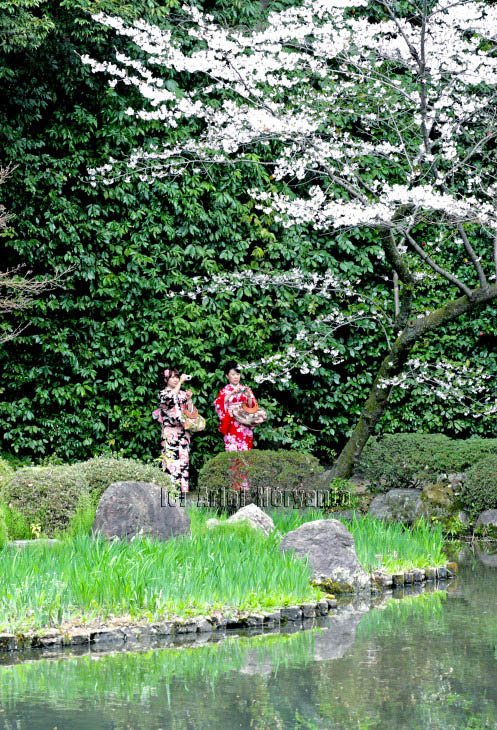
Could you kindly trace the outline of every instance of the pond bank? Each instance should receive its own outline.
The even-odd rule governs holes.
[[[66,658],[88,654],[108,654],[178,647],[194,647],[240,635],[247,636],[285,634],[325,627],[330,618],[352,613],[361,616],[374,608],[384,608],[392,601],[449,591],[451,583],[442,579],[424,583],[407,585],[369,595],[349,595],[336,599],[328,599],[325,613],[324,601],[313,604],[285,607],[270,614],[217,613],[210,617],[198,617],[187,621],[179,619],[145,624],[128,622],[125,618],[117,618],[106,623],[96,622],[92,625],[63,627],[59,630],[13,634],[0,634],[0,665],[13,664],[44,658]]]

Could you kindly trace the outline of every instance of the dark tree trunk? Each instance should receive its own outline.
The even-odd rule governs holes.
[[[398,336],[390,351],[381,364],[358,422],[332,468],[333,478],[349,478],[360,458],[362,451],[380,418],[386,410],[392,386],[380,387],[381,381],[400,374],[415,344],[428,332],[434,331],[448,322],[457,318],[464,313],[484,304],[497,297],[497,285],[483,289],[477,289],[472,292],[472,297],[462,296],[421,319],[410,320]]]

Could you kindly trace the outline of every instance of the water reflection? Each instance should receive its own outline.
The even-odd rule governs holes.
[[[5,663],[13,658],[0,655],[1,728],[8,730],[66,730],[135,730],[140,727],[149,730],[234,730],[322,730],[330,728],[441,730],[476,730],[497,727],[497,571],[475,557],[468,560],[459,577],[444,590],[398,598],[383,602],[371,611],[368,601],[348,601],[336,615],[323,619],[321,628],[303,632],[229,638],[219,642],[202,636],[205,645],[193,648],[186,641],[166,649],[149,649],[134,653],[93,653],[81,656],[34,659],[10,666]]]

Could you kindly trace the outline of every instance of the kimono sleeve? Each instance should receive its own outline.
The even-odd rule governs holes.
[[[220,420],[219,430],[223,435],[227,435],[232,418],[228,412],[225,407],[225,398],[227,394],[224,387],[219,393],[214,402],[214,406],[217,414]]]
[[[180,403],[180,399],[167,390],[159,392],[159,409],[161,413],[162,421],[160,423],[171,426],[183,426],[183,420]]]

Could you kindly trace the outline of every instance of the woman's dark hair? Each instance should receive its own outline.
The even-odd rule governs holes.
[[[174,367],[169,366],[163,369],[163,379],[164,379],[166,383],[169,378],[174,375],[177,375],[177,377],[180,377],[180,373],[178,369]],[[167,370],[169,374],[166,377],[166,374]]]
[[[223,369],[223,373],[227,376],[230,370],[234,370],[240,374],[240,370],[236,361],[232,360],[227,362],[226,362]]]

